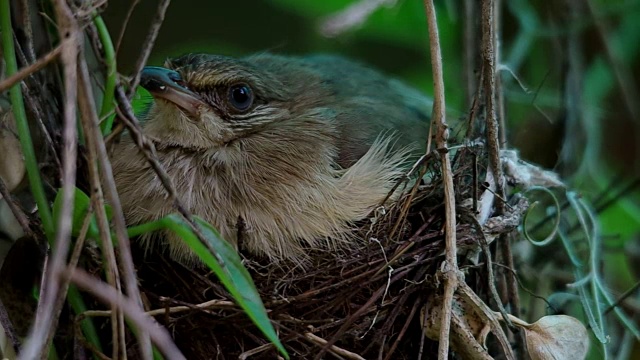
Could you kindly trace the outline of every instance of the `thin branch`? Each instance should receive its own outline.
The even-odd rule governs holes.
[[[467,125],[467,129],[465,135],[465,140],[467,143],[471,142],[473,137],[475,136],[475,122],[476,118],[481,106],[481,99],[483,94],[482,85],[484,77],[484,72],[482,67],[479,80],[477,82],[476,87],[476,91],[472,101],[468,116],[466,123]]]
[[[265,343],[255,348],[245,351],[238,356],[238,360],[245,360],[254,355],[256,355],[273,348],[273,344],[269,343]]]
[[[164,354],[167,359],[186,359],[174,343],[166,329],[158,324],[149,316],[144,314],[134,300],[125,296],[107,284],[93,277],[81,269],[69,269],[64,272],[64,275],[70,278],[72,282],[91,293],[107,304],[114,304],[135,324],[138,329],[143,329],[148,334],[160,351]]]
[[[506,118],[504,102],[504,93],[502,90],[502,85],[501,72],[496,70],[495,76],[496,76],[495,80],[496,104],[499,123],[499,143],[501,148],[505,148],[507,144],[506,125]],[[494,31],[493,40],[494,52],[496,69],[500,69],[501,61],[501,51],[499,39],[500,39],[500,32],[502,1],[500,0],[494,0],[494,8],[493,31]]]
[[[118,54],[122,41],[128,25],[131,17],[140,0],[133,0],[128,10],[124,20],[123,23],[122,27],[118,36],[115,48],[115,51],[116,55]]]
[[[115,233],[118,243],[120,263],[123,269],[122,274],[128,294],[143,312],[144,308],[137,282],[135,269],[131,252],[130,242],[127,233],[125,220],[123,215],[122,208],[115,184],[111,165],[106,150],[106,146],[98,125],[99,121],[89,81],[89,74],[86,63],[82,61],[79,65],[79,71],[81,83],[81,91],[85,94],[86,106],[85,116],[90,118],[84,119],[85,131],[88,141],[97,153],[97,160],[100,165],[101,175],[107,199],[113,210],[113,220]],[[144,359],[151,359],[150,341],[144,329],[139,329],[138,338],[141,352]],[[104,210],[96,208],[96,213],[101,217]],[[102,207],[103,203],[95,205]],[[106,222],[106,217],[102,221]]]
[[[477,43],[478,45],[477,37],[478,33],[477,28],[477,1],[467,0],[464,3],[464,10],[465,14],[464,23],[464,36],[463,40],[464,46],[463,50],[464,81],[466,86],[465,91],[465,99],[467,108],[473,108],[476,101],[474,94],[477,94],[476,87],[477,87],[476,62],[478,51]]]
[[[484,90],[486,102],[486,138],[489,157],[489,168],[493,174],[496,190],[496,215],[503,215],[506,209],[504,180],[500,158],[500,150],[501,146],[497,114],[499,107],[497,91],[498,82],[497,63],[497,34],[496,3],[492,0],[482,0],[482,54],[484,74]],[[514,314],[518,314],[520,304],[516,278],[511,275],[506,275],[509,298]],[[500,249],[507,265],[513,268],[513,257],[510,244],[510,239],[506,233],[500,236]]]
[[[504,193],[504,184],[502,170],[499,155],[500,149],[496,103],[496,76],[497,78],[495,51],[494,4],[493,0],[483,0],[482,3],[482,51],[484,78],[484,91],[486,99],[486,132],[487,146],[489,154],[489,164],[496,180],[496,191],[497,195],[503,197],[496,204],[498,215],[501,215],[505,211]]]
[[[430,48],[434,85],[433,123],[436,128],[436,145],[441,156],[442,166],[442,179],[444,190],[445,214],[445,230],[446,258],[440,269],[445,279],[445,285],[438,354],[440,360],[448,360],[450,326],[452,314],[453,297],[458,285],[459,272],[457,262],[456,224],[455,197],[453,182],[453,174],[449,157],[447,143],[449,130],[446,121],[446,112],[442,60],[435,8],[432,0],[425,0],[424,3],[426,11],[429,33]]]
[[[162,308],[146,311],[145,314],[152,316],[164,315],[197,310],[206,310],[210,308],[217,308],[221,309],[228,308],[232,308],[236,306],[235,302],[223,300],[215,299],[203,303],[186,306],[186,305],[175,306],[166,308]],[[108,317],[114,312],[110,310],[88,310],[81,314],[81,316],[88,317]]]
[[[390,347],[386,357],[385,356],[384,360],[390,360],[392,356],[407,330],[414,317],[417,310],[420,304],[420,301],[415,301],[413,306],[408,316],[395,341],[391,347]]]
[[[104,196],[100,180],[100,176],[98,167],[99,161],[99,157],[96,144],[101,136],[96,136],[93,130],[92,122],[96,120],[94,103],[91,97],[90,88],[86,83],[89,77],[79,67],[78,71],[81,75],[79,80],[82,84],[80,90],[79,102],[82,114],[81,119],[87,143],[87,158],[91,195],[91,202],[96,215],[101,247],[105,260],[106,267],[105,270],[107,280],[111,286],[118,291],[121,291],[120,278],[120,274],[117,263],[105,208]],[[123,316],[120,312],[115,311],[111,320],[112,332],[112,352],[115,357],[119,356],[119,344],[124,345],[124,339],[120,335],[124,325],[123,320]],[[110,305],[115,309],[115,304]],[[84,67],[86,70],[86,63]]]
[[[140,74],[143,68],[147,63],[150,54],[165,16],[166,11],[170,3],[170,0],[161,0],[158,5],[154,19],[153,19],[148,33],[144,41],[142,50],[134,68],[133,74],[127,94],[127,98],[131,99],[135,91],[140,79]]]
[[[469,222],[475,227],[480,245],[481,248],[485,256],[485,263],[487,271],[487,278],[486,280],[489,287],[490,293],[505,321],[510,327],[513,326],[507,316],[508,315],[501,301],[495,286],[496,280],[493,270],[493,266],[491,253],[487,239],[485,235],[483,227],[474,216],[466,216]]]
[[[61,53],[63,48],[67,45],[68,39],[64,39],[59,45],[44,56],[32,64],[22,69],[10,76],[4,79],[0,84],[0,94],[10,88],[17,83],[23,80],[32,74],[42,69],[52,61],[56,59]]]
[[[37,99],[36,94],[32,94],[28,91],[29,87],[39,89],[41,89],[41,82],[37,81],[37,76],[32,76],[22,83],[24,101],[25,103],[33,114],[33,116],[30,120],[41,130],[42,138],[44,141],[43,148],[45,143],[48,151],[51,153],[51,159],[56,169],[62,169],[61,160],[58,151],[52,137],[52,133],[57,133],[57,129],[54,130],[50,125],[54,123],[53,115],[47,111],[43,111],[42,99]],[[26,83],[28,81],[32,81],[34,85],[28,87]],[[43,106],[50,109],[51,104],[47,104],[50,106]]]
[[[335,345],[331,345],[328,350],[330,352],[343,357],[347,359],[358,360],[364,360],[364,358],[357,354],[336,346]],[[304,334],[304,337],[312,343],[319,346],[323,347],[327,344],[327,340],[319,337],[311,333],[308,332]]]
[[[603,315],[607,315],[609,313],[621,304],[624,300],[628,298],[632,295],[639,289],[640,289],[640,281],[638,281],[630,288],[623,294],[613,303],[603,311]]]
[[[36,58],[34,46],[33,26],[31,17],[32,15],[31,10],[31,6],[27,0],[21,0],[20,3],[22,9],[18,12],[22,14],[22,22],[21,27],[24,32],[26,46],[25,53],[25,58],[27,58],[28,62],[33,62]]]
[[[511,311],[514,316],[519,317],[520,315],[520,300],[516,276],[512,274],[505,274],[505,278],[507,282],[507,286],[509,297],[509,302],[511,306]],[[499,241],[500,249],[506,266],[510,268],[515,268],[511,246],[511,236],[509,233],[505,233],[500,236]],[[523,337],[520,341],[524,341]]]
[[[33,331],[24,350],[19,356],[23,359],[44,359],[48,356],[49,346],[53,338],[57,324],[66,296],[66,287],[63,292],[59,275],[65,267],[71,241],[72,216],[74,203],[77,152],[76,99],[77,95],[76,68],[76,62],[80,43],[79,28],[71,10],[65,1],[60,0],[55,2],[54,6],[58,20],[60,34],[66,41],[61,44],[60,53],[64,66],[65,86],[63,133],[63,141],[62,198],[62,206],[56,229],[56,235],[52,254],[48,261],[48,269],[44,274],[42,296],[39,303]]]

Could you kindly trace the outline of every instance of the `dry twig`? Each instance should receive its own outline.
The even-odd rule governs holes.
[[[215,299],[206,302],[189,306],[174,306],[166,308],[161,308],[152,310],[145,312],[146,315],[153,316],[164,315],[196,310],[205,310],[211,308],[226,308],[235,307],[235,303],[228,301]],[[114,312],[110,310],[88,310],[83,313],[82,316],[87,317],[109,317]]]
[[[493,175],[496,191],[496,215],[503,215],[506,209],[504,180],[500,158],[500,139],[497,115],[498,108],[497,91],[497,82],[496,45],[497,41],[495,12],[496,6],[493,0],[483,0],[482,5],[482,50],[484,90],[486,109],[486,136],[489,155],[489,168]],[[520,304],[516,278],[508,274],[506,277],[510,303],[515,314],[517,314]],[[513,268],[513,258],[509,236],[502,235],[499,242],[500,249],[508,267]]]
[[[150,54],[158,34],[160,27],[163,23],[166,12],[171,0],[163,0],[158,3],[157,11],[153,20],[147,36],[144,41],[142,50],[134,68],[133,74],[127,94],[127,98],[130,99],[134,93],[140,79],[140,74],[143,68],[147,63]]]
[[[336,346],[332,344],[329,348],[329,351],[333,353],[348,359],[357,360],[364,360],[364,358],[357,354]],[[321,338],[311,333],[304,333],[305,338],[314,344],[320,346],[324,346],[327,344],[327,340]]]
[[[48,268],[44,275],[43,282],[42,297],[39,302],[34,329],[24,350],[19,357],[23,359],[44,359],[48,355],[49,345],[52,341],[65,298],[68,284],[61,281],[60,274],[65,266],[71,239],[71,223],[73,208],[73,201],[75,190],[77,147],[76,118],[76,63],[80,41],[80,32],[72,12],[65,1],[60,0],[55,2],[55,7],[61,35],[66,41],[61,44],[60,51],[64,64],[65,88],[64,120],[63,125],[63,138],[64,142],[62,179],[63,189],[62,206],[53,247],[53,252],[47,263]]]
[[[118,54],[124,36],[131,17],[140,0],[133,0],[128,10],[126,15],[121,29],[117,39],[115,49],[115,53]]]
[[[505,354],[505,357],[509,360],[514,360],[515,357],[512,351],[511,346],[494,313],[464,281],[460,281],[458,289],[461,297],[466,301],[472,304],[480,318],[484,323],[489,325],[501,346]]]
[[[0,82],[0,94],[6,91],[14,85],[34,73],[40,70],[54,60],[61,54],[63,49],[69,46],[68,42],[71,41],[66,37],[57,47],[52,50],[47,54],[35,62],[28,66],[23,68],[16,73]]]
[[[466,106],[470,109],[476,101],[476,91],[477,83],[475,71],[476,71],[477,55],[478,51],[477,42],[478,44],[477,38],[478,34],[476,25],[477,13],[477,3],[474,1],[464,1],[464,12],[465,16],[464,25],[464,70],[465,96]]]
[[[138,288],[135,270],[131,253],[130,244],[126,229],[126,225],[121,205],[114,181],[111,165],[107,154],[106,147],[98,126],[99,121],[90,88],[88,69],[85,62],[79,62],[79,72],[82,86],[80,88],[83,95],[81,104],[84,108],[83,124],[85,128],[85,132],[90,143],[95,149],[97,157],[96,162],[100,164],[101,176],[106,190],[105,192],[108,200],[113,209],[113,221],[115,229],[115,234],[118,240],[120,261],[123,268],[123,275],[127,292],[138,306],[140,311],[144,311],[140,293]],[[146,333],[149,329],[139,329],[138,338],[143,357],[147,359],[151,359],[151,348],[149,339]],[[106,214],[102,214],[104,210],[104,204],[94,204],[98,220],[108,229]],[[120,328],[119,333],[124,346],[124,329]],[[103,234],[109,240],[110,234]],[[107,246],[112,247],[111,243]]]
[[[126,297],[112,287],[99,280],[94,278],[81,269],[67,269],[63,274],[80,287],[90,292],[100,299],[105,303],[114,304],[125,313],[130,320],[135,323],[139,329],[146,329],[150,337],[154,342],[160,351],[164,354],[167,359],[174,359],[179,360],[185,358],[176,346],[165,328],[157,325],[153,319],[140,311],[135,301]]]
[[[120,271],[118,267],[106,213],[104,206],[105,204],[103,191],[100,182],[100,176],[98,166],[99,162],[96,143],[101,136],[96,136],[92,128],[92,122],[97,118],[91,104],[92,100],[88,100],[89,93],[85,86],[81,86],[79,100],[82,111],[81,117],[83,128],[87,137],[87,160],[89,167],[89,176],[91,191],[91,202],[96,214],[97,224],[103,252],[105,259],[105,272],[108,283],[117,291],[121,292],[120,275]],[[120,345],[124,346],[124,327],[123,316],[121,312],[117,310],[113,313],[111,321],[112,329],[113,347],[112,352],[114,356],[118,356],[122,349]],[[81,82],[85,82],[88,78],[83,74]],[[112,308],[116,309],[115,304],[111,304]]]
[[[446,113],[442,61],[435,8],[432,0],[424,0],[429,30],[430,48],[434,82],[434,101],[432,121],[436,128],[435,140],[442,163],[442,180],[444,188],[446,258],[440,269],[445,280],[445,286],[443,304],[442,319],[439,343],[438,359],[443,360],[448,359],[450,325],[452,312],[453,295],[458,286],[459,272],[457,262],[456,224],[455,195],[453,185],[453,174],[447,146],[448,128],[446,121]]]

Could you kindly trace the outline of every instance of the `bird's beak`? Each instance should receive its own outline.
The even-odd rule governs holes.
[[[146,66],[141,73],[140,85],[150,92],[156,98],[164,99],[173,103],[184,110],[189,114],[195,116],[199,114],[201,108],[205,103],[200,96],[186,88],[183,80],[178,72],[166,68],[150,66]]]

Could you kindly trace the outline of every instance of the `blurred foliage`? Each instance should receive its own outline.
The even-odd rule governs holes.
[[[640,177],[640,120],[634,109],[638,108],[637,86],[640,75],[640,0],[570,0],[553,2],[543,1],[510,0],[502,2],[500,27],[501,37],[500,46],[502,85],[504,89],[508,145],[520,150],[523,158],[559,172],[571,187],[597,210],[602,264],[599,275],[614,299],[640,279],[637,256],[626,250],[640,240],[640,192],[636,186],[627,191],[622,191]],[[259,51],[269,51],[288,54],[323,52],[337,53],[370,64],[417,87],[426,94],[432,93],[427,31],[422,2],[417,0],[388,1],[359,26],[339,36],[328,38],[319,32],[324,21],[357,2],[352,0],[279,0],[231,2],[210,2],[203,0],[173,2],[161,31],[150,63],[159,65],[167,57],[198,51],[240,56]],[[467,117],[469,99],[465,99],[463,30],[465,22],[480,20],[465,18],[463,1],[437,1],[443,58],[447,106],[462,119]],[[521,260],[529,262],[531,274],[521,274],[529,286],[534,286],[536,294],[548,297],[566,289],[565,285],[574,280],[563,278],[559,273],[572,271],[566,252],[554,257],[554,271],[539,271],[536,266],[544,266],[539,257],[550,260],[541,253],[536,261],[523,256]],[[119,70],[130,69],[138,53],[155,6],[154,1],[142,1],[133,16],[118,54]],[[104,17],[113,34],[118,34],[129,2],[122,0],[110,1]],[[139,93],[138,110],[142,111],[149,95]],[[539,316],[534,305],[528,315]],[[474,61],[476,75],[479,71],[479,58]],[[620,330],[612,329],[612,333],[620,338]],[[603,356],[595,349],[593,359]]]

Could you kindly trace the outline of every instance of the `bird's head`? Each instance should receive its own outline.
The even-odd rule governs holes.
[[[149,91],[156,100],[149,111],[148,122],[145,127],[149,134],[160,141],[167,144],[202,150],[219,148],[239,139],[249,137],[272,127],[279,122],[299,116],[305,109],[298,105],[312,103],[314,98],[309,96],[309,91],[318,94],[318,89],[312,89],[320,84],[311,78],[301,81],[290,77],[291,69],[287,69],[285,58],[273,56],[251,59],[239,59],[216,55],[196,54],[189,54],[166,62],[164,67],[145,67],[141,75],[141,85]]]

